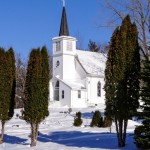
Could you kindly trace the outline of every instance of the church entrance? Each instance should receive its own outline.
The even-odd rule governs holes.
[[[54,95],[54,100],[59,101],[59,81],[57,81],[55,86]]]

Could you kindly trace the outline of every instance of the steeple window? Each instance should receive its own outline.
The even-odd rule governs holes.
[[[58,40],[56,43],[56,47],[55,48],[56,52],[60,51],[60,42]]]
[[[67,51],[72,51],[72,41],[67,41]]]

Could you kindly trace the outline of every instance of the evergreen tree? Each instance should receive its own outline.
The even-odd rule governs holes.
[[[144,111],[139,114],[143,116],[144,116],[144,121],[143,119],[142,125],[139,126],[135,128],[135,142],[138,148],[146,149],[150,149],[150,60],[147,56],[147,59],[143,61],[143,68],[141,73],[141,77],[143,82],[140,95],[141,97],[142,102],[143,100],[143,105],[141,107],[143,110]]]
[[[3,143],[4,132],[4,128],[6,121],[7,121],[13,117],[14,111],[14,107],[15,89],[15,61],[14,52],[12,48],[10,48],[6,53],[5,50],[2,48],[0,48],[0,119],[2,127],[2,130],[0,138],[0,143]]]
[[[25,92],[24,111],[24,117],[27,122],[30,123],[31,127],[31,146],[36,146],[37,138],[38,134],[38,130],[40,122],[45,119],[46,116],[48,116],[48,99],[49,91],[48,93],[49,75],[49,69],[48,56],[47,51],[45,47],[44,46],[40,52],[40,49],[34,49],[31,51],[27,69],[26,81],[25,88]]]
[[[42,92],[41,90],[42,94],[41,101],[43,105],[43,116],[47,116],[49,115],[48,106],[49,89],[49,87],[50,73],[49,62],[49,58],[47,49],[44,45],[41,50],[42,64],[42,90],[41,88]]]
[[[98,127],[102,127],[103,122],[100,111],[95,111],[93,115],[92,120],[90,126],[92,127],[96,127],[94,126]]]
[[[117,27],[114,32],[112,36],[109,50],[106,63],[105,74],[105,82],[104,89],[106,93],[105,94],[105,102],[106,106],[105,111],[105,115],[110,118],[113,117],[114,119],[114,115],[115,105],[114,107],[115,95],[116,87],[115,80],[117,80],[117,78],[115,77],[119,76],[119,72],[117,75],[115,75],[117,70],[117,55],[116,57],[117,52],[119,49],[119,28]],[[119,69],[118,72],[120,71]]]
[[[15,101],[15,97],[16,83],[16,70],[15,61],[15,57],[13,48],[10,48],[8,51],[9,60],[8,58],[9,62],[10,63],[6,63],[11,65],[9,65],[10,71],[8,68],[8,72],[12,74],[10,74],[11,78],[11,83],[10,90],[11,88],[10,93],[10,101],[9,105],[10,103],[9,108],[9,118],[12,118],[14,113]]]
[[[74,120],[74,126],[81,126],[82,125],[81,112],[77,112],[76,115],[75,119]]]
[[[112,119],[108,117],[104,117],[103,126],[104,127],[111,127],[112,123]]]
[[[139,117],[143,116],[143,120],[142,125],[136,127],[134,133],[135,133],[134,138],[135,138],[135,142],[138,148],[145,149],[150,149],[150,56],[148,52],[146,56],[145,55],[145,60],[142,61],[141,78],[141,90],[140,94],[143,105],[140,106],[143,111],[138,113]],[[150,21],[149,23],[149,34],[150,32]],[[150,50],[150,46],[149,45],[148,50]],[[149,41],[148,46],[150,43]]]
[[[3,110],[5,106],[6,105],[3,105],[5,98],[6,94],[5,93],[5,87],[4,89],[5,85],[4,79],[5,75],[4,73],[5,71],[5,52],[3,48],[0,48],[0,119],[2,127],[1,128],[0,145],[1,144],[3,143],[4,130],[4,126],[5,122],[3,122]]]
[[[138,37],[136,25],[131,23],[130,18],[129,16],[126,16],[122,23],[121,27],[116,29],[111,39],[110,49],[108,55],[108,59],[106,63],[105,78],[105,88],[104,86],[106,93],[106,108],[105,113],[107,117],[111,117],[115,122],[118,140],[118,146],[120,147],[124,147],[125,145],[126,136],[126,132],[128,120],[136,111],[139,105],[138,101],[139,97],[139,83],[140,61],[139,48],[138,41]]]

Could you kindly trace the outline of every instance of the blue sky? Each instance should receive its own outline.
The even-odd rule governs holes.
[[[61,18],[62,8],[62,0],[1,0],[0,5],[0,46],[6,48],[13,47],[16,53],[20,53],[24,58],[28,57],[29,53],[32,48],[42,47],[45,44],[51,53],[52,47],[52,38],[58,36],[59,32]],[[109,41],[113,30],[106,28],[97,28],[97,24],[104,25],[105,18],[102,14],[107,11],[103,6],[98,0],[66,0],[66,9],[69,29],[70,35],[77,38],[81,41],[83,49],[86,49],[88,44],[89,38],[97,42],[104,43]]]

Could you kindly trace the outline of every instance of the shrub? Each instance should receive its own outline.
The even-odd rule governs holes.
[[[134,137],[136,146],[141,149],[146,150],[150,149],[150,145],[149,138],[147,138],[149,134],[146,129],[143,125],[139,125],[141,126],[137,126],[134,131]]]
[[[99,126],[97,127],[103,127],[103,117],[100,118]]]
[[[74,120],[74,126],[81,126],[82,125],[81,112],[77,112],[76,115],[75,119]]]
[[[97,127],[102,127],[103,125],[103,117],[102,119],[100,111],[95,111],[95,113],[93,115],[92,120],[90,126],[92,127],[96,126]]]
[[[109,117],[104,117],[103,126],[104,127],[111,127],[112,123],[112,119]]]

